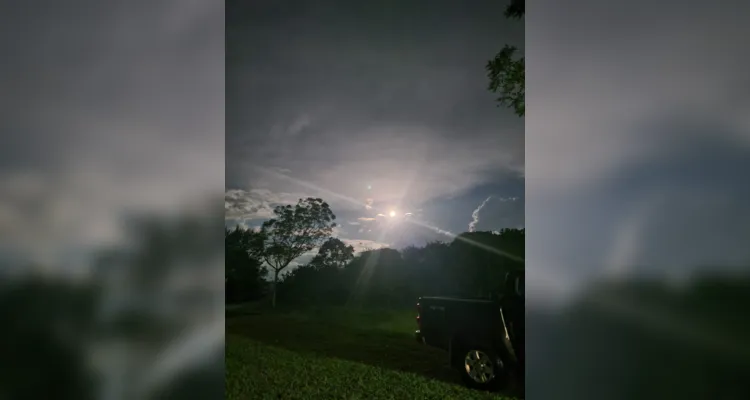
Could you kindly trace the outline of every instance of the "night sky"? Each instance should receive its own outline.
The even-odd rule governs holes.
[[[231,1],[227,3],[226,146],[226,224],[256,226],[271,215],[273,205],[295,203],[299,197],[322,197],[330,203],[341,226],[336,235],[359,248],[398,247],[434,240],[451,241],[451,235],[469,230],[473,212],[490,196],[478,215],[475,230],[487,231],[524,226],[524,120],[496,103],[488,90],[485,63],[507,43],[523,47],[524,23],[503,18],[504,2],[474,2],[470,8],[456,1],[367,2],[327,1]],[[396,218],[387,216],[393,210]]]

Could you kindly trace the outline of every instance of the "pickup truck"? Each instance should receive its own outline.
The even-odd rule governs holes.
[[[460,372],[463,380],[467,386],[484,390],[495,390],[504,388],[514,377],[523,389],[524,369],[524,273],[520,271],[506,274],[504,288],[501,294],[494,299],[476,299],[445,297],[419,297],[417,305],[417,324],[419,329],[415,333],[416,338],[420,343],[447,350],[449,365]]]

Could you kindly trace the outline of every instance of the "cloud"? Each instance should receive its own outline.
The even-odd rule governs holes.
[[[311,125],[312,121],[308,114],[303,114],[293,121],[293,122],[288,128],[286,132],[289,136],[296,136],[300,134],[304,129]]]
[[[97,5],[73,0],[68,2],[19,3],[0,12],[2,60],[0,111],[4,133],[0,138],[0,273],[7,273],[8,261],[21,266],[20,275],[54,284],[57,279],[83,278],[81,289],[96,287],[101,295],[91,298],[91,306],[116,319],[122,310],[128,315],[150,315],[153,324],[166,327],[157,336],[93,329],[97,340],[82,336],[68,354],[75,359],[87,359],[93,349],[97,355],[96,373],[79,376],[109,390],[109,396],[130,396],[116,388],[136,388],[146,398],[167,390],[183,391],[186,372],[213,369],[215,355],[223,354],[224,313],[211,311],[211,304],[223,301],[223,254],[213,239],[220,195],[224,188],[224,71],[224,4],[199,1],[111,2]],[[153,249],[142,224],[159,229],[158,262],[134,256]],[[125,252],[124,256],[112,256],[98,275],[89,274],[103,249]],[[58,339],[52,330],[40,333],[41,341]],[[148,266],[148,285],[139,284],[144,266]],[[172,308],[186,297],[202,300]],[[29,313],[18,317],[21,324],[37,316]],[[40,294],[36,301],[57,301]],[[140,352],[147,341],[152,352]],[[14,280],[4,276],[4,284],[13,285]],[[96,387],[83,385],[83,394]],[[67,316],[58,315],[64,324]]]
[[[358,254],[364,251],[390,247],[389,243],[385,243],[372,240],[352,239],[345,239],[341,239],[345,244],[353,246],[355,250],[355,254]]]
[[[336,209],[372,209],[381,202],[421,204],[429,200],[458,195],[497,178],[524,174],[524,122],[507,110],[497,107],[486,87],[486,77],[481,67],[497,50],[497,36],[523,46],[523,24],[497,24],[495,18],[503,12],[503,4],[490,3],[471,10],[472,18],[466,18],[448,7],[429,3],[431,18],[423,18],[422,12],[405,10],[385,17],[373,6],[308,9],[304,7],[280,9],[253,3],[236,26],[227,26],[227,185],[242,188],[250,184],[277,192],[304,191],[337,202],[330,194],[311,187],[318,187],[358,201],[336,204]],[[294,171],[294,181],[263,175],[252,165],[281,166]],[[393,47],[394,33],[402,23],[412,26],[399,40],[403,45]],[[374,16],[377,20],[365,27],[339,22]],[[285,132],[291,127],[305,126],[292,137]],[[457,27],[449,37],[444,34],[445,24]],[[318,21],[315,25],[298,21]],[[338,38],[348,37],[344,44]],[[437,63],[432,60],[451,60]]]
[[[253,189],[249,190],[235,189],[225,190],[225,219],[240,221],[250,220],[269,219],[274,217],[273,208],[279,205],[296,204],[300,198],[310,197],[299,192],[295,194],[289,193],[276,193],[266,189]]]
[[[0,111],[6,130],[15,134],[0,136],[0,208],[3,236],[1,255],[10,250],[29,258],[42,258],[47,265],[59,265],[69,252],[80,253],[123,238],[122,222],[131,212],[160,210],[173,213],[200,193],[218,189],[224,155],[222,140],[224,92],[222,63],[214,61],[223,58],[223,18],[218,19],[213,6],[192,2],[176,9],[168,2],[148,7],[96,7],[91,18],[70,24],[79,14],[76,4],[50,5],[53,15],[31,17],[33,9],[23,6],[2,11],[2,26],[17,26],[25,44],[13,40],[14,35],[3,35],[0,41],[3,52],[3,72],[0,84],[3,89]],[[142,22],[137,32],[120,29],[132,18]],[[68,54],[61,65],[60,54]],[[29,188],[17,188],[20,181]],[[174,199],[186,199],[177,205]]]
[[[635,138],[648,120],[688,116],[733,122],[746,115],[747,102],[737,102],[738,87],[746,88],[749,82],[740,66],[750,62],[750,54],[740,37],[746,37],[740,11],[726,15],[704,9],[695,2],[688,5],[669,1],[661,3],[645,16],[629,11],[631,6],[617,5],[613,10],[608,3],[586,2],[564,12],[572,18],[560,19],[561,6],[539,8],[527,26],[539,26],[538,39],[529,50],[529,57],[540,61],[527,64],[528,73],[539,78],[530,83],[529,99],[544,117],[527,124],[527,154],[533,154],[534,179],[528,181],[530,192],[567,189],[605,179],[627,164],[655,151],[670,151],[646,140]],[[631,22],[605,26],[599,21],[591,21],[584,9],[601,15],[624,13]],[[706,62],[695,62],[695,52],[690,43],[700,43]],[[702,30],[695,30],[684,24],[700,18]],[[637,33],[624,35],[629,26],[640,26]],[[748,5],[735,2],[732,7],[748,10]],[[592,29],[600,31],[601,35],[589,35]],[[585,111],[579,105],[586,104]]]
[[[472,216],[473,220],[469,223],[468,227],[468,231],[470,232],[474,232],[476,224],[479,222],[479,213],[481,210],[487,203],[492,197],[493,196],[489,196],[472,212]]]
[[[333,228],[332,233],[332,237],[337,238],[341,238],[341,236],[346,234],[347,232],[342,226],[341,224],[338,224]]]
[[[286,8],[250,2],[243,6],[243,15],[228,5],[227,15],[233,15],[227,26],[227,81],[226,180],[228,189],[264,188],[274,193],[303,193],[327,200],[340,220],[361,224],[343,237],[398,245],[418,242],[465,229],[465,218],[450,219],[472,211],[476,200],[454,201],[482,187],[524,176],[524,120],[497,106],[493,95],[487,91],[483,64],[499,50],[497,38],[523,46],[524,23],[496,24],[506,6],[491,1],[457,14],[454,8],[424,1],[426,8],[407,8],[397,13],[381,14],[376,5],[309,8],[304,7]],[[429,229],[405,222],[410,218],[430,220],[440,227]],[[340,21],[355,21],[365,17],[373,23],[364,26]],[[491,221],[485,208],[482,215],[483,223]],[[400,218],[390,219],[391,209],[401,214]],[[434,214],[435,218],[424,218],[421,210]],[[449,35],[444,29],[447,23],[455,28]],[[280,167],[294,172],[281,174]],[[403,45],[393,47],[394,39]],[[448,201],[457,207],[444,207]],[[424,9],[432,16],[425,19]]]

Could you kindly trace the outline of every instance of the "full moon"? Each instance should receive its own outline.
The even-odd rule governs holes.
[[[389,215],[391,216],[389,217],[394,217],[396,216],[396,212],[394,211],[390,211]]]

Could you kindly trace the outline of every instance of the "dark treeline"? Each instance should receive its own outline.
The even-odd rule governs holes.
[[[217,228],[223,221],[210,213],[179,215],[175,218],[153,215],[131,218],[128,234],[122,242],[98,249],[91,254],[91,274],[77,274],[78,270],[30,263],[22,267],[0,261],[0,358],[0,397],[14,399],[92,400],[104,397],[160,399],[209,398],[224,388],[224,350],[216,351],[207,359],[196,361],[180,361],[162,371],[164,375],[154,376],[154,365],[164,367],[163,360],[180,340],[194,336],[196,331],[205,339],[206,311],[220,292],[210,281],[217,273]],[[201,345],[194,344],[190,351],[200,351]],[[142,385],[146,378],[150,385]]]
[[[433,242],[421,247],[412,246],[401,250],[386,248],[365,251],[355,255],[353,247],[334,237],[327,237],[309,263],[281,273],[276,288],[279,301],[287,305],[309,304],[324,305],[369,305],[381,307],[397,307],[411,305],[420,295],[438,295],[488,298],[497,295],[502,289],[506,272],[523,268],[525,231],[521,229],[504,229],[497,233],[487,232],[465,232],[448,243]],[[261,228],[256,230],[237,227],[225,231],[226,247],[226,298],[228,303],[257,300],[272,292],[273,284],[268,283],[270,269],[264,262],[264,243],[270,241]],[[276,243],[291,243],[298,239],[294,237],[276,238]],[[305,232],[305,229],[294,229],[293,232]]]
[[[349,305],[367,305],[387,307],[411,306],[419,295],[446,295],[472,297],[489,297],[501,291],[505,272],[512,269],[523,268],[523,264],[492,252],[492,250],[505,248],[518,256],[523,256],[523,230],[503,230],[499,235],[488,232],[465,233],[450,243],[432,242],[423,247],[409,247],[400,251],[388,248],[366,251],[355,257],[343,266],[332,265],[324,262],[324,257],[287,273],[279,289],[279,297],[289,303]],[[485,244],[488,248],[481,248],[472,243]],[[339,239],[333,238],[327,242],[340,243]]]
[[[225,297],[227,303],[238,303],[260,299],[266,292],[266,283],[264,278],[267,274],[267,270],[256,257],[251,256],[247,250],[248,244],[245,239],[249,233],[244,230],[238,228],[233,231],[226,230],[225,235]]]

